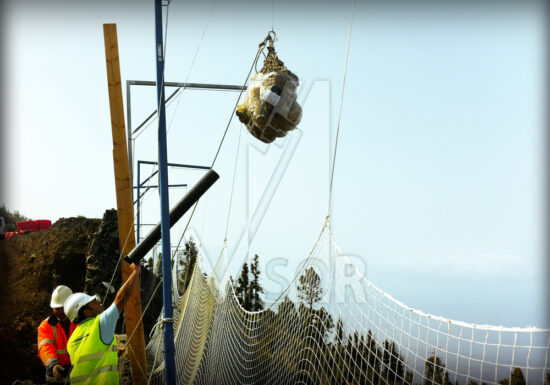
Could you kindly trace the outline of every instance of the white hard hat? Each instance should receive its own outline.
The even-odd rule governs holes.
[[[73,321],[77,318],[79,310],[84,306],[92,301],[97,298],[95,296],[91,296],[84,293],[75,293],[70,296],[66,301],[64,305],[64,311],[67,317],[72,321]]]
[[[70,296],[74,293],[72,291],[69,287],[63,285],[59,285],[53,290],[50,305],[51,308],[56,308],[63,307],[65,302],[68,298]]]

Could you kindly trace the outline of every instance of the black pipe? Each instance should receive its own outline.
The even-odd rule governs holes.
[[[175,206],[170,212],[170,227],[172,227],[200,198],[219,178],[219,176],[214,170],[210,169],[187,193]],[[152,248],[161,238],[161,225],[160,221],[147,235],[124,259],[127,263],[138,263]]]

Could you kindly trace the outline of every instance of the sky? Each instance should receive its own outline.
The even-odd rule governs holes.
[[[377,2],[356,1],[330,211],[332,233],[345,252],[358,258],[368,278],[400,301],[427,312],[465,321],[511,326],[550,327],[546,311],[545,188],[546,18],[542,2],[406,2]],[[276,48],[280,58],[301,80],[299,99],[305,113],[298,129],[269,146],[258,142],[234,118],[214,168],[222,177],[200,203],[189,233],[199,240],[207,265],[215,263],[227,231],[228,254],[236,256],[229,272],[235,276],[245,256],[260,255],[261,268],[290,277],[313,245],[328,212],[330,166],[338,122],[352,2],[226,1],[172,1],[167,15],[166,81],[242,85],[260,42],[272,27],[277,34]],[[127,80],[155,80],[154,2],[5,1],[2,12],[2,184],[0,200],[9,208],[35,219],[78,216],[101,217],[106,209],[116,207],[110,123],[102,23],[117,23],[123,91]],[[187,90],[167,107],[169,162],[210,166],[239,93]],[[132,87],[132,128],[156,109],[155,87]],[[135,160],[157,160],[155,121],[134,140]],[[143,231],[159,220],[157,193],[148,192],[142,206]],[[201,177],[201,172],[171,168],[170,183],[191,185]],[[266,275],[263,286],[274,296],[279,286]],[[176,244],[184,225],[183,219],[172,231],[172,244]],[[171,189],[171,204],[185,193],[184,188]],[[153,169],[144,167],[141,175],[148,175]]]

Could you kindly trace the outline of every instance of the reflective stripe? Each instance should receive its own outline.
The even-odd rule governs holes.
[[[67,354],[67,350],[65,349],[59,349],[61,350],[56,350],[57,355],[66,354]]]
[[[77,341],[78,342],[80,343],[83,339],[88,337],[89,335],[89,333],[85,335],[80,337],[80,338],[73,339],[72,342],[74,345]]]
[[[47,343],[50,343],[55,344],[54,340],[50,339],[46,339],[42,340],[38,345],[38,349],[39,348],[43,345]]]
[[[111,345],[116,346],[116,342],[113,338],[112,344],[106,345],[101,341],[100,330],[100,317],[98,314],[94,319],[90,319],[79,324],[74,331],[69,339],[67,349],[72,360],[73,368],[70,375],[72,384],[85,385],[97,385],[101,384],[108,385],[119,384],[118,358],[115,349],[107,354],[103,352],[110,350]],[[80,362],[82,357],[88,358],[88,361]],[[101,356],[95,355],[102,352]]]
[[[118,370],[118,366],[116,365],[109,365],[101,367],[92,370],[89,375],[87,375],[76,377],[71,377],[70,380],[71,384],[82,382],[86,381],[89,378],[97,375],[103,373],[113,371],[117,372]]]
[[[110,345],[107,349],[107,350],[91,354],[80,356],[77,362],[79,363],[82,362],[100,359],[102,357],[106,354],[110,352],[116,352],[118,347],[114,345]]]

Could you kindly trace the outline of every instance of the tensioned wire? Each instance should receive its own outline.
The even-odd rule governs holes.
[[[263,49],[271,35],[272,30],[260,45],[255,58],[242,87],[227,124],[212,163],[211,168],[212,169],[216,161],[230,126],[236,109],[252,71],[255,67],[259,57],[259,55],[263,53]],[[185,227],[181,235],[176,248],[172,254],[172,265],[174,262],[174,258],[178,251],[180,246],[198,205],[200,203],[200,199],[195,204]],[[226,238],[227,236],[227,231],[229,224],[229,219],[231,208],[231,202],[228,211],[228,216],[226,228]],[[236,163],[235,165],[231,197],[232,200],[236,170]],[[238,160],[238,151],[240,144],[240,134],[239,136],[239,141],[237,150],[236,161]],[[219,262],[220,258],[222,254],[221,254],[216,263],[216,267]]]
[[[189,69],[186,78],[185,83],[187,83],[194,65],[207,30],[212,16],[218,0],[214,0],[213,4],[199,42],[197,46]],[[131,233],[134,230],[133,225],[127,235],[122,248],[115,268],[109,284],[109,287],[103,299],[102,303],[103,305],[109,292],[109,288],[111,288],[114,277],[117,271],[123,255],[122,255],[128,241]],[[168,31],[169,9],[170,2],[168,2],[166,6],[166,19],[164,35],[163,57],[166,59],[167,43]],[[186,87],[180,87],[176,96],[178,102],[172,116],[167,131],[169,131],[176,113],[179,102],[179,97],[185,88]],[[149,176],[150,180],[158,167],[158,152],[157,154],[157,162],[153,167]],[[142,205],[144,203],[145,199],[149,197],[144,194],[143,197],[136,197],[143,200],[139,203]],[[163,71],[162,81],[161,96],[164,91],[164,73]],[[157,108],[157,130],[160,123],[158,117],[159,112]],[[134,216],[134,224],[137,216],[137,212]],[[148,127],[152,122],[149,122],[144,128]],[[140,133],[135,137],[137,138],[141,133]],[[164,66],[164,71],[166,67]],[[160,105],[160,98],[159,103]]]
[[[245,86],[248,80],[258,58],[263,48],[261,44],[245,80],[244,84],[235,104],[221,140],[218,148],[215,155],[211,168],[214,166],[216,160],[231,123],[235,110],[242,95]],[[172,255],[172,263],[174,263],[174,257],[178,251],[184,236],[192,219],[198,204],[201,201],[199,200],[194,206],[190,216],[179,240],[176,248]],[[117,264],[120,264],[120,260],[122,259],[122,251]],[[133,336],[133,332],[129,339],[128,337],[127,345]],[[147,307],[153,299],[153,295],[148,302]],[[111,282],[114,277],[115,270]],[[265,46],[265,40],[264,43]]]
[[[210,22],[212,16],[218,0],[214,0],[206,23],[199,42],[197,46],[189,69],[187,73],[185,83],[187,83],[195,63]],[[167,133],[169,132],[179,105],[180,98],[179,97],[185,89],[185,87],[181,87],[177,90],[177,95],[170,95],[171,102],[177,98],[178,102],[173,112],[173,113],[167,129]],[[163,55],[166,60],[167,41],[168,33],[169,8],[170,2],[168,2],[167,6],[165,30],[164,35],[164,50]],[[152,178],[153,174],[155,173],[158,166],[158,152],[157,155],[157,162],[152,169],[149,178]],[[139,137],[144,131],[153,121],[149,122],[135,138]],[[162,80],[161,96],[164,91],[164,73],[163,71]],[[158,117],[159,112],[157,108],[156,120],[157,122],[157,130],[160,123]],[[120,262],[122,255],[121,255],[114,272],[113,277]],[[175,96],[173,100],[171,96]],[[134,223],[136,218],[134,215]],[[125,241],[124,246],[127,245]],[[160,104],[160,98],[158,105]],[[129,235],[128,233],[127,240]],[[164,68],[165,71],[166,66]]]
[[[229,203],[225,233],[224,238],[224,242],[226,242],[229,228],[229,224],[233,198],[237,168],[239,156],[242,129],[239,129],[239,134],[237,148],[236,152],[234,169],[233,176],[232,184]]]
[[[334,151],[332,165],[328,197],[329,205],[328,213],[322,231],[308,256],[304,261],[299,269],[287,286],[273,302],[266,309],[271,309],[286,292],[299,276],[308,262],[319,241],[322,233],[328,224],[330,212],[332,190],[333,184],[335,165],[340,127],[342,113],[345,88],[346,77],[349,59],[354,10],[354,0],[352,0],[352,5],[349,29],[345,63],[342,87],[340,105]],[[230,207],[229,210],[225,238],[227,240],[227,229],[229,225],[229,221]],[[220,260],[223,250],[216,263],[216,267]],[[232,188],[231,196],[232,198],[233,190]]]
[[[354,5],[355,1],[352,0],[352,4],[351,11],[349,28],[345,62],[343,79],[337,128],[332,164],[329,187],[328,202],[328,212],[322,231],[308,256],[287,286],[276,299],[273,303],[266,308],[271,309],[286,292],[299,276],[308,262],[320,239],[323,231],[328,224],[330,214],[331,200],[333,185],[335,165],[340,128],[341,119],[343,108],[344,95],[345,89],[346,77],[348,66],[353,22],[354,10],[355,6]],[[217,265],[222,254],[221,253],[216,264]],[[228,216],[228,222],[227,227],[229,224],[229,213]],[[225,237],[227,239],[227,229]]]
[[[185,84],[187,84],[192,69],[197,58],[200,47],[205,36],[211,19],[215,9],[218,0],[214,0],[204,29],[199,43],[196,50],[189,70],[185,79]],[[173,252],[171,258],[171,263],[172,265],[176,262],[175,259],[184,236],[187,230],[191,220],[198,206],[200,200],[196,202],[190,215],[190,217],[182,233],[178,242],[177,246]],[[179,97],[186,88],[185,86],[177,89],[175,95],[173,95],[175,100],[177,97],[177,103],[172,116],[172,122],[175,117],[177,111],[181,100]],[[177,281],[174,279],[172,291],[177,290]],[[212,164],[211,168],[214,166]],[[222,140],[223,143],[223,137]]]
[[[189,69],[185,78],[184,84],[187,84],[191,73],[193,69],[205,36],[207,31],[213,14],[217,4],[218,0],[214,0],[210,11],[204,28],[200,39],[195,50]],[[182,87],[178,87],[166,100],[166,106],[177,100],[177,102],[172,115],[171,122],[172,122],[178,110],[179,104],[181,100],[180,95],[188,87],[184,86]],[[148,127],[152,124],[154,120],[150,120],[145,126],[141,128],[140,132],[135,136],[135,138],[139,137],[145,130]],[[167,130],[169,132],[171,127],[171,123],[170,123]]]
[[[349,28],[345,64],[344,71],[341,94],[339,111],[336,134],[334,150],[333,154],[331,174],[330,178],[328,200],[328,215],[330,215],[331,207],[332,196],[334,176],[336,157],[338,148],[338,144],[343,106],[345,90],[346,78],[348,66],[352,32],[353,20],[355,4],[355,0],[352,0],[352,7],[351,11]]]
[[[264,48],[267,41],[268,41],[269,35],[259,46],[256,55],[251,66],[240,91],[234,106],[232,110],[227,124],[214,157],[210,168],[213,169],[218,156],[220,152],[234,116],[235,115],[235,111],[241,98],[247,83],[258,59]],[[184,230],[181,235],[177,245],[176,250],[171,256],[174,257],[179,248],[195,212],[197,207],[200,202],[200,198],[194,205],[193,209]],[[240,139],[239,144],[240,146]]]

